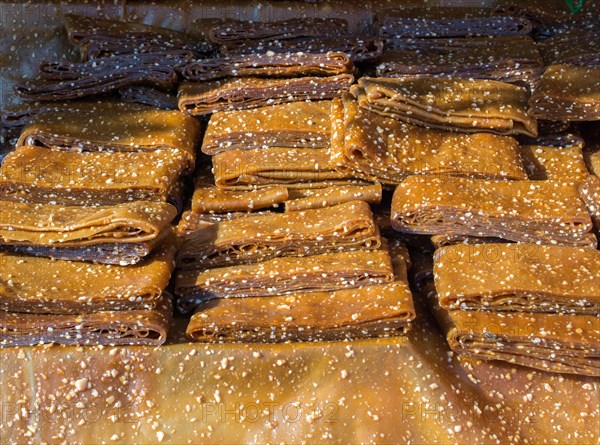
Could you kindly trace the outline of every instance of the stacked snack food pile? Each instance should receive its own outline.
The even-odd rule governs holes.
[[[302,18],[264,23],[228,21],[212,25],[207,38],[143,25],[67,16],[67,33],[81,54],[82,62],[42,63],[38,79],[19,84],[16,92],[29,101],[2,114],[2,124],[20,129],[17,147],[3,162],[0,189],[3,205],[0,236],[4,251],[0,298],[4,344],[28,344],[44,341],[80,343],[164,342],[170,298],[165,290],[174,261],[175,311],[192,315],[185,334],[193,341],[314,341],[404,334],[415,316],[409,276],[417,297],[427,302],[454,350],[482,358],[503,360],[551,371],[596,375],[600,373],[597,314],[600,302],[600,254],[597,236],[600,220],[600,129],[599,57],[595,27],[576,29],[554,18],[499,8],[493,11],[476,8],[412,8],[386,11],[373,21],[371,34],[351,34],[345,19]],[[121,330],[87,327],[108,316]],[[193,188],[180,179],[193,171]],[[132,328],[130,314],[147,329]],[[153,321],[162,306],[162,324]],[[201,122],[206,125],[201,145]]]

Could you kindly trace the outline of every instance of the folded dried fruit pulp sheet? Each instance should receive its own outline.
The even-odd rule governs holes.
[[[348,73],[352,74],[355,70],[353,63],[344,52],[330,52],[323,54],[297,52],[297,53],[273,53],[253,54],[196,60],[185,66],[182,71],[183,78],[193,81],[206,81],[229,77],[275,77],[330,76]]]
[[[354,201],[331,207],[302,211],[243,217],[217,223],[187,235],[183,240],[177,258],[178,269],[202,269],[251,263],[284,256],[308,256],[323,253],[357,249],[378,249],[381,245],[381,239],[368,204],[362,201]]]
[[[577,183],[585,180],[589,175],[582,152],[581,146],[576,145],[568,147],[554,147],[538,145],[521,145],[520,150],[524,165],[527,171],[529,179],[536,180],[545,180]]]
[[[487,178],[526,179],[526,174],[519,155],[517,142],[514,138],[486,133],[465,134],[425,128],[409,124],[363,109],[351,94],[346,94],[343,98],[332,102],[332,135],[331,162],[338,170],[348,172],[368,180],[379,181],[390,184],[397,184],[411,174],[446,174]]]
[[[206,342],[252,342],[319,341],[349,339],[406,333],[416,315],[407,278],[407,252],[391,249],[395,277],[393,282],[327,292],[300,292],[282,296],[235,298],[214,300],[201,305],[191,319],[187,329],[187,335],[190,340]]]
[[[600,230],[600,178],[590,175],[585,182],[581,183],[579,187],[580,194],[588,209],[597,229]]]
[[[130,264],[136,262],[149,253],[155,245],[171,232],[171,222],[176,215],[176,209],[170,204],[157,202],[139,201],[112,206],[89,207],[73,206],[65,207],[54,205],[21,203],[6,201],[0,201],[0,249],[56,258],[75,259],[114,264]]]
[[[302,18],[294,18],[286,20],[265,22],[256,22],[228,20],[224,23],[214,26],[210,32],[210,39],[214,42],[221,44],[225,44],[258,40],[266,41],[271,40],[283,40],[301,37],[324,37],[337,36],[346,33],[348,24],[346,20],[334,18],[324,18],[304,17]]]
[[[150,106],[154,108],[169,110],[178,110],[178,103],[176,95],[172,93],[162,91],[153,87],[141,86],[130,86],[119,89],[119,93],[121,96],[121,100],[126,103],[136,103]]]
[[[180,110],[193,115],[201,115],[224,111],[246,109],[305,100],[324,100],[338,97],[352,85],[355,77],[351,74],[341,74],[336,76],[318,77],[306,77],[275,79],[248,77],[227,79],[221,81],[203,82],[182,82],[179,87],[178,96]]]
[[[532,29],[532,24],[528,19],[518,16],[491,16],[489,11],[484,8],[474,7],[445,7],[441,10],[436,7],[413,7],[398,9],[389,9],[382,12],[379,34],[384,37],[451,37],[484,36],[501,36],[519,34],[528,34]]]
[[[159,110],[142,105],[113,102],[86,103],[83,107],[76,104],[71,108],[66,106],[59,111],[44,111],[36,115],[24,128],[16,145],[40,146],[56,149],[78,151],[153,151],[159,149],[171,149],[179,151],[188,159],[188,171],[194,168],[196,145],[200,138],[200,126],[197,120],[178,111]]]
[[[322,254],[305,257],[282,257],[255,264],[231,266],[200,271],[194,270],[177,272],[175,285],[176,293],[179,298],[177,302],[178,308],[183,312],[189,312],[201,303],[213,299],[279,295],[297,291],[329,291],[357,287],[368,284],[380,284],[393,281],[393,270],[390,257],[387,250],[356,250]]]
[[[150,152],[89,152],[79,153],[50,150],[39,147],[23,146],[8,155],[4,159],[0,173],[0,199],[18,202],[47,203],[62,205],[110,205],[139,200],[166,201],[177,186],[178,181],[188,162],[179,152],[171,150],[158,150]]]
[[[360,106],[383,115],[422,126],[457,131],[473,132],[488,131],[500,134],[523,134],[531,136],[537,135],[537,121],[527,115],[527,101],[530,95],[526,88],[492,80],[472,79],[421,78],[380,78],[362,77],[351,90],[356,97]]]
[[[516,364],[546,371],[593,376],[600,376],[600,356],[598,318],[593,315],[582,315],[508,312],[500,313],[481,311],[468,311],[439,309],[434,313],[447,337],[450,348],[456,352],[487,360],[501,360]]]
[[[563,312],[596,315],[600,307],[600,251],[570,247],[504,243],[500,244],[460,245],[448,246],[437,250],[434,255],[435,284],[439,297],[440,306],[447,309],[478,309],[537,312]]]
[[[305,149],[278,147],[270,147],[251,150],[230,150],[219,153],[212,158],[216,186],[223,189],[234,190],[249,190],[256,187],[263,187],[277,185],[285,186],[290,189],[321,188],[333,185],[345,185],[364,181],[356,181],[353,172],[339,172],[330,165],[330,157],[328,149]]]
[[[222,213],[252,211],[275,206],[288,200],[289,196],[287,188],[282,186],[274,186],[254,190],[242,191],[231,191],[223,190],[213,187],[196,187],[192,196],[191,211],[198,214],[205,213]]]
[[[202,151],[209,155],[232,149],[252,149],[266,147],[325,148],[329,148],[331,135],[330,101],[318,101],[314,102],[295,102],[246,110],[214,113],[211,117],[205,133],[202,145]]]
[[[382,188],[381,184],[372,184],[370,185],[351,185],[331,186],[320,189],[294,189],[289,192],[290,199],[285,202],[285,211],[288,212],[326,207],[340,204],[351,201],[358,200],[364,201],[370,204],[377,204],[381,203],[382,197]]]
[[[135,265],[121,266],[47,259],[18,254],[0,252],[0,310],[20,312],[60,314],[77,314],[118,310],[149,309],[156,307],[169,281],[174,265],[175,246],[168,241],[150,256]]]
[[[587,121],[600,120],[600,91],[598,87],[598,80],[600,76],[600,68],[557,64],[549,66],[544,73],[538,88],[534,92],[529,100],[530,114],[536,118],[552,120],[579,121]]]
[[[108,311],[82,314],[36,314],[0,311],[0,347],[31,346],[41,343],[53,343],[65,345],[142,345],[157,346],[163,344],[166,340],[170,321],[172,317],[172,304],[169,296],[165,294],[154,309],[143,309]]]
[[[431,235],[431,243],[435,249],[451,245],[462,244],[495,244],[509,242],[500,238],[488,237],[479,237],[450,233]]]
[[[596,248],[596,237],[591,233],[592,225],[590,216],[574,184],[549,181],[494,181],[448,177],[422,177],[412,176],[403,181],[397,188],[392,199],[392,224],[395,229],[407,233],[430,234],[456,234],[483,237],[497,237],[513,241],[546,244],[561,244]]]
[[[276,213],[268,210],[262,211],[240,211],[224,213],[214,213],[210,212],[206,213],[195,213],[189,210],[183,213],[179,222],[176,228],[176,233],[180,238],[197,231],[221,222],[251,216],[268,215]]]

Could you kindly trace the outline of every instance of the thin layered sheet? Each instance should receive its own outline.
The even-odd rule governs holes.
[[[145,85],[163,89],[172,89],[177,85],[178,77],[174,67],[184,64],[192,58],[192,53],[188,51],[173,52],[130,54],[99,59],[80,63],[61,61],[43,64],[40,67],[39,79],[26,81],[15,86],[15,92],[20,96],[29,100],[37,100],[60,101],[110,92],[117,89],[133,85]]]
[[[458,37],[481,36],[501,36],[531,33],[532,25],[529,20],[521,16],[492,16],[485,8],[465,7],[445,7],[441,10],[434,7],[410,7],[399,9],[390,9],[383,11],[380,17],[381,25],[378,32],[384,38],[403,37]]]
[[[600,309],[600,251],[570,247],[505,243],[501,244],[462,245],[447,246],[437,250],[434,255],[434,266],[435,284],[439,298],[439,305],[446,309],[482,309],[498,311],[517,311],[582,314],[595,315]]]
[[[202,271],[194,270],[177,272],[175,286],[177,297],[177,307],[184,313],[189,312],[203,302],[218,298],[231,298],[254,297],[281,295],[299,291],[312,292],[322,292],[359,287],[368,284],[381,284],[393,281],[394,275],[391,260],[387,250],[353,250],[302,257],[281,257],[259,263],[216,268]]]
[[[342,250],[361,249],[365,250],[381,248],[381,239],[368,204],[362,201],[353,201],[336,206],[303,211],[244,217],[220,222],[192,233],[186,236],[178,253],[177,261],[178,269],[202,269],[257,262],[283,256],[295,256],[300,257]]]
[[[600,178],[600,151],[596,151],[598,152],[592,153],[589,157],[589,164],[590,170],[595,176]]]
[[[67,14],[65,18],[65,25],[70,42],[78,46],[84,61],[93,58],[137,53],[184,50],[192,51],[196,54],[205,54],[210,52],[214,49],[213,45],[197,36],[193,36],[166,28],[155,27],[139,23],[115,21],[77,15]]]
[[[193,81],[206,81],[229,77],[270,77],[325,76],[330,76],[354,72],[354,65],[345,53],[339,52],[329,52],[324,54],[300,52],[296,53],[276,53],[252,54],[197,60],[185,66],[182,71],[182,75],[187,79]]]
[[[595,248],[597,241],[591,231],[592,221],[575,185],[550,181],[493,181],[447,177],[420,177],[412,176],[403,181],[395,191],[392,202],[392,226],[401,232],[423,234],[452,234],[482,237],[495,237],[518,242],[544,244],[556,244]]]
[[[407,260],[403,254],[391,249],[395,277],[393,282],[327,292],[299,292],[283,296],[235,298],[214,300],[201,305],[191,319],[186,332],[189,340],[204,342],[272,342],[295,341],[325,341],[405,334],[416,315],[407,278]]]
[[[560,64],[587,66],[593,66],[598,64],[598,58],[600,43],[600,33],[597,27],[594,29],[587,29],[575,26],[540,41],[538,45],[543,58],[547,65]]]
[[[154,309],[144,309],[112,311],[104,311],[81,314],[36,314],[0,311],[0,347],[33,346],[39,344],[54,343],[64,345],[133,345],[156,346],[163,344],[166,340],[170,321],[172,317],[172,304],[169,296],[165,295]]]
[[[210,32],[210,40],[219,44],[227,44],[251,41],[267,41],[276,40],[276,41],[306,37],[317,37],[322,38],[327,37],[338,36],[346,33],[348,24],[346,20],[333,18],[321,18],[305,17],[279,21],[260,22],[238,21],[229,20],[212,28]]]
[[[442,247],[459,244],[493,244],[509,242],[500,238],[488,237],[478,237],[459,234],[445,233],[446,234],[431,235],[431,243],[436,250]]]
[[[373,62],[379,59],[383,53],[384,44],[381,38],[365,35],[363,36],[313,37],[300,37],[282,40],[271,40],[243,41],[228,43],[220,47],[220,52],[227,56],[232,56],[252,54],[263,54],[269,52],[280,53],[299,52],[323,54],[331,51],[345,53],[353,63]]]
[[[305,149],[274,147],[270,147],[266,149],[242,150],[228,150],[215,155],[212,159],[216,185],[220,188],[232,190],[249,190],[256,187],[263,187],[277,185],[282,185],[292,189],[321,188],[333,185],[346,185],[355,182],[353,172],[346,173],[335,170],[330,164],[329,153],[327,149]]]
[[[167,110],[178,110],[178,103],[176,95],[172,93],[162,91],[156,88],[145,86],[130,86],[119,89],[119,93],[121,96],[121,100],[126,103],[136,103],[150,106],[155,108]]]
[[[520,147],[522,157],[529,179],[534,180],[543,180],[558,181],[576,183],[586,180],[589,175],[586,166],[581,147],[577,145],[568,147],[555,147],[536,145],[527,145]]]
[[[390,184],[397,184],[410,175],[418,174],[431,175],[441,174],[487,178],[526,179],[526,175],[519,156],[518,145],[514,138],[486,133],[464,134],[425,128],[401,122],[396,119],[383,116],[360,107],[352,95],[346,93],[342,100],[334,100],[332,107],[332,135],[331,162],[339,171],[348,172],[368,180],[379,181]]]
[[[600,377],[600,356],[598,318],[593,315],[580,315],[512,312],[499,313],[479,311],[450,311],[440,309],[434,312],[437,320],[445,333],[451,349],[456,352],[487,360],[501,360],[516,364],[546,371],[593,376]]]
[[[50,150],[40,147],[22,146],[4,158],[0,175],[0,197],[4,200],[17,202],[44,203],[63,205],[112,205],[132,201],[167,201],[176,188],[180,176],[186,167],[187,161],[180,153],[170,150],[158,150],[150,152],[88,152],[80,153]]]
[[[220,81],[204,82],[182,82],[179,87],[178,98],[179,110],[195,115],[203,115],[223,111],[246,109],[305,100],[324,100],[338,97],[352,85],[355,77],[351,74],[341,74],[336,76],[318,77],[303,76],[305,77],[276,79],[262,78],[233,78]]]
[[[159,110],[140,105],[109,102],[92,104],[82,108],[76,106],[72,109],[66,108],[59,111],[45,111],[34,116],[24,128],[16,145],[40,146],[60,150],[79,151],[152,151],[160,149],[170,149],[179,151],[188,159],[188,170],[193,169],[195,162],[195,149],[200,137],[200,126],[197,120],[178,111]]]
[[[194,192],[191,205],[191,212],[199,214],[208,213],[248,212],[276,206],[288,200],[289,194],[286,187],[274,186],[254,190],[242,191],[231,191],[223,190],[213,187],[197,187]]]
[[[552,120],[575,121],[585,121],[600,120],[600,91],[598,87],[598,80],[600,76],[600,68],[565,65],[558,64],[549,66],[544,73],[539,86],[529,98],[530,114],[537,118]]]
[[[527,102],[529,95],[528,89],[506,83],[488,80],[475,79],[411,78],[385,79],[363,77],[358,80],[359,87],[352,88],[360,106],[379,114],[422,126],[456,131],[473,132],[487,131],[505,135],[522,134],[530,136],[537,136],[537,121],[527,115]]]
[[[205,154],[212,155],[227,150],[252,149],[266,147],[329,148],[331,135],[330,101],[305,102],[301,101],[246,110],[214,113],[210,118],[201,149]]]
[[[139,201],[112,206],[88,207],[75,206],[63,207],[55,205],[22,203],[2,201],[0,205],[0,249],[8,249],[30,254],[57,258],[82,260],[114,264],[133,264],[149,253],[156,244],[171,232],[171,222],[176,214],[176,209],[170,204],[157,202]]]
[[[135,265],[121,266],[72,261],[55,260],[12,253],[0,252],[0,263],[2,267],[0,273],[0,310],[41,314],[80,314],[107,311],[150,309],[157,307],[170,278],[174,265],[175,247],[168,241],[154,253]]]
[[[535,43],[529,36],[519,35],[493,38],[443,39],[395,39],[386,41],[386,48],[377,68],[377,77],[395,77],[414,76],[488,79],[520,84],[531,87],[537,82],[542,74],[544,65]]]
[[[580,195],[586,204],[588,209],[597,229],[600,230],[600,178],[590,175],[585,182],[581,183],[579,187]]]
[[[336,205],[356,200],[364,201],[370,204],[377,204],[381,203],[382,197],[382,188],[381,184],[373,184],[369,185],[359,185],[331,186],[321,189],[290,190],[290,200],[285,201],[285,211],[289,212],[327,207]]]
[[[184,237],[199,230],[202,230],[217,223],[228,221],[239,218],[244,218],[250,216],[268,215],[276,213],[268,210],[262,211],[235,211],[224,213],[213,213],[209,212],[205,213],[196,213],[190,210],[183,212],[183,213],[179,222],[176,228],[176,232],[179,237]]]

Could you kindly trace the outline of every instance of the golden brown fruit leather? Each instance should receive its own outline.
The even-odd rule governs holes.
[[[213,168],[216,186],[226,190],[250,190],[257,187],[278,186],[284,186],[290,189],[323,188],[333,185],[345,185],[365,182],[355,179],[354,172],[339,172],[330,165],[330,157],[328,149],[311,149],[276,147],[248,150],[230,150],[219,153],[212,157]]]
[[[317,37],[322,38],[342,35],[347,33],[348,22],[344,19],[332,18],[303,17],[277,21],[259,22],[236,20],[228,20],[213,27],[210,31],[210,40],[219,44],[228,44],[242,42],[249,42],[257,40],[264,41],[273,40],[277,41],[305,37]]]
[[[496,237],[517,242],[574,246],[596,248],[597,241],[592,232],[592,221],[575,185],[550,181],[500,181],[447,177],[424,177],[412,176],[403,181],[397,188],[392,198],[392,225],[396,230],[407,233],[426,234],[450,234],[480,237]]]
[[[175,246],[168,240],[151,255],[134,265],[124,266],[97,264],[84,262],[55,260],[19,254],[0,252],[0,310],[44,314],[78,314],[107,311],[142,309],[152,309],[156,307],[169,281],[174,265]]]
[[[340,75],[321,77],[308,76],[293,78],[259,78],[255,77],[235,78],[206,82],[183,82],[179,85],[178,98],[179,110],[194,115],[203,115],[223,111],[239,110],[299,101],[312,100],[325,100],[339,97],[343,92],[348,90],[354,81],[354,74],[341,74]]]
[[[315,292],[354,288],[369,284],[381,284],[393,281],[393,269],[388,250],[355,250],[322,254],[304,257],[280,257],[259,263],[224,267],[202,271],[194,270],[176,272],[175,290],[178,297],[177,306],[180,311],[186,313],[191,311],[199,304],[212,299],[221,298],[236,298],[280,295],[298,291]]]
[[[585,182],[581,183],[579,187],[580,195],[586,204],[591,216],[597,230],[600,230],[600,178],[590,175]]]
[[[271,77],[330,76],[348,73],[352,74],[355,70],[354,65],[345,53],[337,52],[331,52],[320,54],[297,52],[299,53],[276,53],[254,54],[196,60],[183,67],[182,74],[185,79],[192,81],[208,81],[228,77]]]
[[[143,309],[108,311],[78,314],[36,314],[17,312],[8,312],[0,311],[0,347],[31,346],[52,343],[63,345],[134,345],[157,346],[162,344],[166,341],[170,322],[172,318],[172,307],[171,298],[168,294],[163,296],[154,309]]]
[[[156,245],[171,233],[171,221],[175,218],[177,211],[171,204],[146,201],[139,201],[112,206],[89,207],[77,206],[64,207],[55,205],[20,203],[0,200],[0,249],[53,258],[95,262],[109,264],[134,264],[150,253]]]
[[[527,179],[518,151],[518,143],[514,138],[487,133],[464,134],[426,128],[405,123],[373,112],[360,107],[352,95],[346,93],[341,100],[333,100],[332,105],[332,122],[331,163],[338,170],[354,174],[364,179],[392,184],[397,184],[410,175],[420,174],[427,175],[436,175],[443,174],[484,178]]]
[[[379,78],[363,77],[358,80],[358,86],[352,88],[351,92],[356,96],[360,106],[385,116],[426,127],[465,132],[476,132],[487,131],[504,135],[524,134],[530,136],[537,136],[537,121],[527,115],[527,101],[530,95],[526,88],[492,80],[474,79],[420,78]]]
[[[598,80],[600,76],[600,67],[575,66],[560,64],[549,66],[544,73],[539,86],[529,98],[530,114],[535,117],[541,119],[569,121],[589,121],[600,120],[600,91],[598,87]]]
[[[537,145],[522,145],[520,148],[521,156],[528,175],[529,179],[534,180],[545,180],[578,183],[586,180],[589,174],[584,159],[581,146],[576,145],[567,147],[556,147]]]
[[[381,203],[382,197],[382,188],[381,184],[372,184],[368,185],[349,185],[331,186],[320,189],[294,189],[289,191],[290,199],[285,202],[285,211],[288,212],[319,208],[332,206],[356,200],[364,201],[370,204],[377,204]]]
[[[16,146],[38,146],[61,150],[78,151],[121,151],[130,152],[169,149],[179,151],[187,159],[188,171],[193,170],[195,164],[196,146],[200,138],[200,126],[197,120],[178,111],[159,110],[142,105],[113,102],[107,102],[86,105],[83,109],[76,106],[58,111],[45,111],[38,114],[24,127]]]
[[[393,282],[327,292],[300,292],[282,296],[235,298],[212,300],[201,305],[191,319],[186,332],[188,338],[193,341],[208,342],[273,342],[296,341],[325,341],[399,335],[407,333],[416,315],[407,277],[407,251],[391,247],[391,253],[395,276]]]
[[[331,131],[331,121],[330,117],[331,101],[305,102],[301,101],[285,104],[268,106],[247,110],[214,113],[210,118],[204,137],[201,150],[206,154],[211,155],[228,150],[254,149],[272,147],[309,148],[326,148],[330,147]]]
[[[66,205],[113,205],[131,201],[167,201],[178,186],[179,179],[187,165],[187,160],[181,153],[170,150],[158,150],[150,152],[85,152],[81,153],[49,150],[41,147],[23,146],[12,152],[4,159],[0,173],[0,198],[7,201]]]
[[[353,201],[330,207],[302,211],[243,217],[217,223],[189,234],[182,239],[182,244],[177,256],[177,268],[183,270],[203,270],[209,268],[247,264],[284,256],[294,256],[301,257],[344,250],[361,249],[365,250],[381,248],[381,239],[368,204],[362,201]]]
[[[444,247],[434,252],[434,263],[435,285],[438,293],[440,306],[446,309],[475,309],[559,313],[568,313],[594,315],[600,310],[600,251],[572,247],[506,243],[502,244],[458,245]]]
[[[196,214],[209,213],[221,214],[231,212],[248,212],[276,206],[288,200],[289,196],[287,188],[282,186],[275,186],[245,191],[230,191],[224,190],[214,187],[196,187],[192,196],[191,211]]]

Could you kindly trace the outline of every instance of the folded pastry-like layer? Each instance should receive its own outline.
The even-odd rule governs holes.
[[[239,211],[223,213],[213,213],[209,212],[205,213],[196,213],[190,210],[183,212],[183,213],[179,222],[176,228],[176,232],[179,237],[183,237],[199,230],[202,230],[217,223],[250,216],[255,216],[272,214],[276,213],[267,210],[263,211]]]
[[[183,312],[190,312],[199,304],[212,299],[219,298],[263,297],[285,294],[298,291],[313,292],[321,292],[352,288],[370,284],[381,284],[393,281],[394,275],[390,256],[387,250],[355,250],[301,257],[282,257],[255,264],[240,265],[204,270],[193,270],[177,271],[176,276],[175,289],[178,297],[177,306]]]
[[[252,211],[275,206],[286,201],[289,196],[287,188],[279,186],[273,186],[254,190],[242,191],[228,191],[215,188],[201,187],[197,187],[194,192],[192,199],[191,210],[195,213],[220,213]]]
[[[121,266],[72,261],[56,260],[0,251],[0,310],[44,314],[79,314],[103,311],[145,309],[152,309],[156,307],[169,281],[174,265],[175,248],[170,242],[166,242],[151,255],[135,265]]]
[[[600,178],[600,151],[599,151],[592,153],[589,157],[589,164],[590,170],[595,176]]]
[[[75,206],[63,207],[55,205],[23,203],[0,201],[0,248],[30,254],[57,258],[89,261],[112,264],[134,264],[149,253],[155,245],[171,232],[171,222],[177,214],[176,209],[170,204],[157,202],[139,201],[112,206],[89,207]]]
[[[414,78],[377,78],[363,77],[358,80],[359,87],[352,88],[360,106],[383,115],[418,125],[449,130],[472,132],[488,131],[499,134],[522,134],[533,136],[537,135],[537,121],[527,115],[527,102],[529,95],[528,89],[506,83],[489,80],[476,79]]]
[[[80,314],[36,314],[0,311],[0,347],[31,346],[50,343],[66,345],[140,345],[157,346],[163,344],[166,340],[170,321],[172,317],[172,304],[169,296],[164,296],[154,309],[143,309],[108,311]]]
[[[158,150],[150,152],[87,152],[81,153],[50,150],[40,147],[22,146],[5,157],[0,173],[0,198],[8,201],[65,205],[112,205],[132,201],[167,201],[178,186],[178,181],[188,162],[179,152],[169,150]]]
[[[600,230],[600,178],[590,175],[585,182],[581,183],[579,187],[580,195],[586,204],[588,209],[597,229]]]
[[[495,244],[502,243],[507,241],[500,238],[488,237],[479,237],[450,233],[443,233],[445,234],[431,235],[431,243],[436,250],[442,247],[459,244]]]
[[[262,41],[277,40],[277,41],[302,37],[317,37],[322,38],[332,36],[338,36],[347,32],[347,21],[343,19],[331,18],[321,18],[306,17],[302,18],[295,18],[287,20],[263,22],[238,21],[230,20],[224,22],[213,27],[210,32],[210,40],[216,43],[223,44],[258,40]]]
[[[405,334],[410,328],[410,324],[416,315],[407,278],[406,260],[401,253],[391,250],[395,276],[392,282],[326,292],[301,292],[281,296],[220,299],[207,302],[201,305],[191,319],[186,332],[190,340],[204,342],[272,342],[295,341],[325,341]]]
[[[414,76],[488,79],[533,86],[542,74],[544,64],[534,41],[528,36],[519,35],[493,38],[443,39],[394,39],[386,41],[386,48],[377,68],[377,75],[393,77]]]
[[[439,298],[439,305],[446,309],[476,309],[539,312],[560,312],[595,315],[600,309],[600,251],[588,249],[560,246],[503,243],[503,244],[457,245],[440,248],[434,254],[434,265],[435,285]]]
[[[263,54],[268,52],[281,53],[297,52],[316,53],[339,52],[345,53],[352,62],[372,62],[378,60],[383,53],[384,44],[381,38],[373,36],[340,36],[327,38],[319,37],[300,37],[291,39],[279,40],[242,41],[229,43],[220,47],[220,52],[227,56],[231,56],[249,54]]]
[[[467,7],[410,7],[399,9],[390,9],[383,11],[379,18],[381,26],[378,33],[383,37],[458,37],[481,36],[502,36],[520,34],[528,34],[532,29],[532,23],[523,16],[491,16],[489,11],[485,8]]]
[[[185,237],[177,257],[177,265],[179,269],[202,269],[257,262],[283,256],[307,256],[336,251],[358,249],[378,249],[381,245],[381,239],[368,204],[362,201],[353,201],[336,206],[303,211],[243,217],[217,223],[192,233]]]
[[[97,57],[113,56],[123,54],[180,50],[189,50],[197,54],[208,53],[214,49],[213,45],[201,38],[166,28],[152,26],[139,23],[115,21],[72,14],[66,14],[65,19],[65,25],[70,42],[78,46],[84,60]]]
[[[126,103],[137,103],[150,106],[155,108],[167,110],[178,110],[178,103],[176,95],[172,93],[162,91],[156,88],[145,86],[130,86],[119,89],[119,93],[121,96],[121,100]]]
[[[180,110],[193,115],[201,115],[224,111],[254,108],[304,100],[323,100],[338,97],[347,90],[354,81],[354,76],[350,74],[341,74],[337,76],[285,78],[279,79],[257,78],[234,78],[209,82],[182,82],[179,87],[178,97]]]
[[[78,151],[119,151],[130,152],[164,149],[178,150],[187,158],[188,170],[194,169],[196,144],[200,138],[200,126],[197,120],[178,111],[159,110],[140,105],[115,102],[107,102],[89,105],[84,108],[75,106],[72,110],[68,108],[58,111],[44,111],[36,115],[24,128],[16,146],[28,145],[44,147],[61,150]]]
[[[15,92],[25,99],[58,101],[105,93],[124,87],[132,85],[145,85],[165,89],[171,89],[177,85],[178,77],[173,67],[184,64],[192,58],[192,53],[187,51],[173,52],[130,54],[99,59],[81,63],[63,61],[41,64],[40,69],[40,79],[26,81],[15,86]]]
[[[600,377],[600,344],[598,340],[600,333],[597,315],[587,315],[508,312],[469,311],[437,309],[434,313],[447,338],[450,347],[455,352],[487,360],[499,360],[546,371],[593,376]]]
[[[593,66],[597,64],[600,44],[600,33],[597,29],[587,29],[583,27],[574,26],[540,41],[538,46],[544,60],[547,65],[558,64],[562,64],[588,66]]]
[[[568,147],[556,147],[537,145],[526,145],[520,147],[522,158],[530,180],[545,180],[577,183],[585,180],[589,175],[582,152],[581,146],[576,145]]]
[[[386,117],[362,108],[350,94],[346,94],[341,100],[334,100],[332,107],[332,133],[331,162],[338,171],[348,172],[368,180],[379,181],[390,184],[397,184],[409,175],[420,174],[442,174],[488,178],[526,179],[526,174],[519,156],[518,145],[514,138],[487,133],[466,134],[425,128],[404,123],[392,118]]]
[[[595,68],[591,67],[575,66],[558,64],[549,66],[544,73],[538,88],[534,92],[529,100],[530,114],[537,118],[552,120],[579,121],[587,121],[600,120],[600,91],[597,80],[600,76],[600,67]]]
[[[424,177],[412,176],[403,181],[396,189],[392,202],[392,224],[395,229],[407,233],[430,234],[456,234],[480,237],[495,237],[518,242],[545,244],[557,244],[596,248],[596,237],[591,233],[592,221],[575,185],[566,183],[550,181],[494,181],[449,177]]]
[[[382,197],[382,188],[381,184],[373,184],[369,185],[353,185],[331,186],[320,189],[316,189],[290,190],[290,200],[285,202],[285,212],[327,207],[351,201],[358,200],[364,201],[370,204],[377,204],[381,203]]]
[[[24,101],[18,104],[12,106],[8,106],[1,112],[0,123],[0,127],[21,127],[29,123],[34,116],[40,113],[48,111],[54,111],[61,112],[67,110],[80,110],[82,113],[99,105],[103,105],[111,100],[109,99],[98,99],[96,100],[76,99],[68,101],[62,102],[32,101]]]
[[[227,77],[286,77],[309,76],[330,76],[354,72],[354,65],[345,53],[339,52],[329,52],[324,54],[299,52],[295,53],[272,53],[254,54],[196,60],[183,67],[182,74],[186,79],[193,81],[207,81]]]
[[[316,188],[321,188],[333,185],[346,185],[354,182],[352,172],[344,173],[337,171],[329,165],[329,153],[327,149],[305,149],[274,147],[250,150],[230,150],[219,153],[212,158],[216,187],[233,190],[247,190],[257,187],[263,187],[275,185],[283,185],[291,189]]]
[[[264,147],[326,148],[330,147],[331,131],[331,121],[330,117],[331,101],[325,101],[307,102],[301,101],[278,105],[268,106],[247,110],[224,112],[219,112],[212,115],[209,121],[202,145],[202,150],[205,154],[212,155],[226,150],[241,149],[252,149]]]

